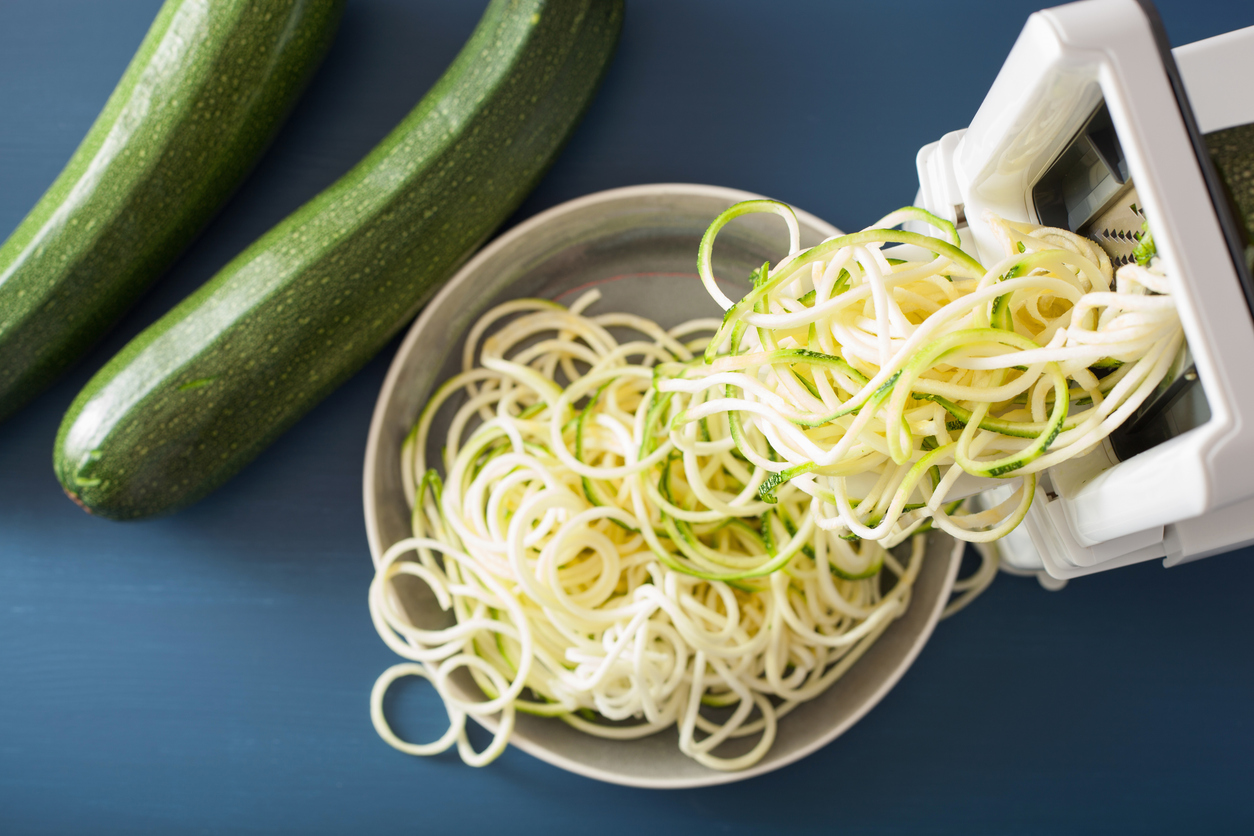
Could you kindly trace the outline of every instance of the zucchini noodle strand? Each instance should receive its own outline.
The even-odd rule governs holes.
[[[828,689],[907,607],[926,544],[917,536],[897,559],[878,543],[848,541],[819,527],[822,500],[786,485],[770,503],[758,497],[771,472],[756,463],[774,456],[766,435],[747,421],[742,431],[726,411],[692,419],[722,391],[661,392],[666,369],[695,364],[719,321],[699,320],[667,331],[636,316],[582,313],[597,298],[594,290],[569,307],[535,300],[511,301],[488,312],[473,328],[462,371],[437,390],[404,443],[402,467],[414,535],[391,546],[379,561],[369,595],[371,618],[386,644],[406,660],[383,673],[372,692],[371,717],[382,739],[404,752],[428,756],[456,746],[466,763],[483,766],[504,751],[517,712],[553,716],[591,735],[626,740],[677,727],[681,751],[711,769],[739,770],[760,761],[773,743],[779,718]],[[446,705],[449,730],[430,744],[405,743],[392,732],[382,708],[389,684],[408,674],[428,679]],[[451,622],[438,628],[418,627],[399,603],[414,584],[424,585]],[[466,718],[496,717],[496,732],[487,748],[475,753],[466,738]],[[439,412],[449,420],[440,462],[427,462]],[[855,369],[838,366],[826,390],[848,392]],[[469,676],[484,696],[470,700],[454,680]],[[753,745],[725,754],[724,744],[742,737]]]

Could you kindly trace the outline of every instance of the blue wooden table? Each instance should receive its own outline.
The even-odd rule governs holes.
[[[741,785],[671,793],[622,789],[569,775],[513,750],[483,770],[467,768],[451,753],[426,760],[399,755],[377,739],[367,716],[367,695],[376,676],[394,660],[371,628],[364,600],[371,573],[361,514],[360,468],[370,413],[395,343],[223,489],[190,510],[163,519],[121,524],[90,518],[64,498],[49,467],[54,432],[71,398],[105,359],[251,241],[357,161],[420,98],[469,35],[482,5],[468,0],[350,0],[336,44],[306,95],[255,173],[196,244],[94,354],[18,416],[0,426],[0,833],[708,833],[1127,833],[1250,832],[1254,686],[1254,561],[1248,551],[1165,571],[1156,562],[1084,579],[1053,595],[1030,580],[1002,576],[979,602],[940,627],[917,663],[882,704],[834,745],[787,769]],[[969,122],[1036,0],[876,3],[630,0],[620,51],[598,98],[564,154],[512,223],[584,192],[637,183],[684,180],[738,187],[779,197],[849,229],[913,199],[916,149]],[[159,0],[3,0],[0,4],[0,235],[7,235],[60,170],[109,94],[159,6]],[[1162,0],[1161,11],[1176,44],[1254,24],[1250,0]],[[398,686],[396,726],[411,739],[435,738],[446,720],[429,688]]]

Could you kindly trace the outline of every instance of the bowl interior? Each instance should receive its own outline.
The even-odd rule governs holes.
[[[569,303],[593,286],[603,294],[588,312],[626,311],[647,317],[667,328],[696,317],[721,317],[722,311],[709,297],[695,272],[696,252],[703,233],[715,216],[734,202],[757,196],[709,186],[664,185],[633,187],[594,194],[551,209],[504,234],[469,262],[424,310],[395,356],[376,407],[367,448],[364,493],[368,538],[376,560],[389,545],[409,535],[409,510],[401,487],[400,446],[436,385],[460,371],[465,331],[489,307],[514,298],[541,297]],[[780,721],[775,745],[756,766],[738,773],[715,773],[680,753],[674,729],[636,741],[609,741],[582,733],[557,720],[520,715],[511,743],[553,764],[598,779],[637,786],[682,787],[733,781],[781,767],[830,741],[870,709],[898,679],[931,633],[957,570],[962,547],[944,534],[933,534],[909,607],[849,671],[819,698],[801,705]],[[755,214],[731,223],[720,235],[714,254],[714,270],[729,297],[737,298],[749,288],[748,275],[765,261],[775,262],[787,252],[787,231],[779,217]],[[445,617],[424,584],[400,587],[401,603],[414,623],[428,628],[443,625]],[[803,246],[811,246],[839,231],[812,216],[799,212]],[[438,461],[438,445],[447,427],[447,415],[433,425],[428,461]],[[748,750],[754,738],[727,742],[718,754],[736,755],[738,745]],[[467,676],[462,686],[478,697]]]

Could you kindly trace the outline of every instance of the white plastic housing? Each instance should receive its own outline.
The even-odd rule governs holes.
[[[986,264],[1004,256],[981,217],[986,208],[1013,220],[1036,221],[1031,189],[1103,100],[1107,105],[1140,199],[1150,220],[1212,415],[1205,424],[1120,463],[1106,446],[1051,471],[1024,523],[1049,574],[1061,579],[1164,556],[1169,565],[1254,542],[1254,387],[1249,358],[1254,358],[1254,322],[1146,13],[1136,0],[1089,0],[1032,14],[970,126],[920,150],[918,161],[923,206],[954,221],[965,213],[969,238]],[[1203,132],[1254,122],[1254,27],[1177,49],[1180,70]]]

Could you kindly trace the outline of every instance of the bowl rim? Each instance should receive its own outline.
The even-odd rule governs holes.
[[[601,203],[673,194],[722,198],[732,203],[765,198],[755,193],[728,187],[685,183],[656,183],[615,188],[585,195],[559,204],[530,217],[498,236],[466,262],[424,307],[394,355],[376,401],[367,439],[363,472],[363,502],[367,539],[374,564],[388,547],[380,542],[378,507],[381,498],[375,495],[376,464],[387,408],[400,381],[401,368],[417,340],[446,299],[476,274],[482,264],[515,242],[558,219]],[[861,705],[842,722],[785,756],[735,772],[711,770],[704,776],[653,779],[622,775],[569,758],[524,737],[512,737],[509,744],[547,763],[574,774],[612,784],[649,789],[684,789],[732,783],[775,771],[803,759],[840,736],[878,704],[911,665],[934,631],[957,573],[965,543],[955,540],[942,588],[921,632],[900,662]],[[798,219],[830,237],[842,234],[838,228],[807,212],[792,207]],[[495,722],[489,718],[473,717],[476,722],[495,732]]]

